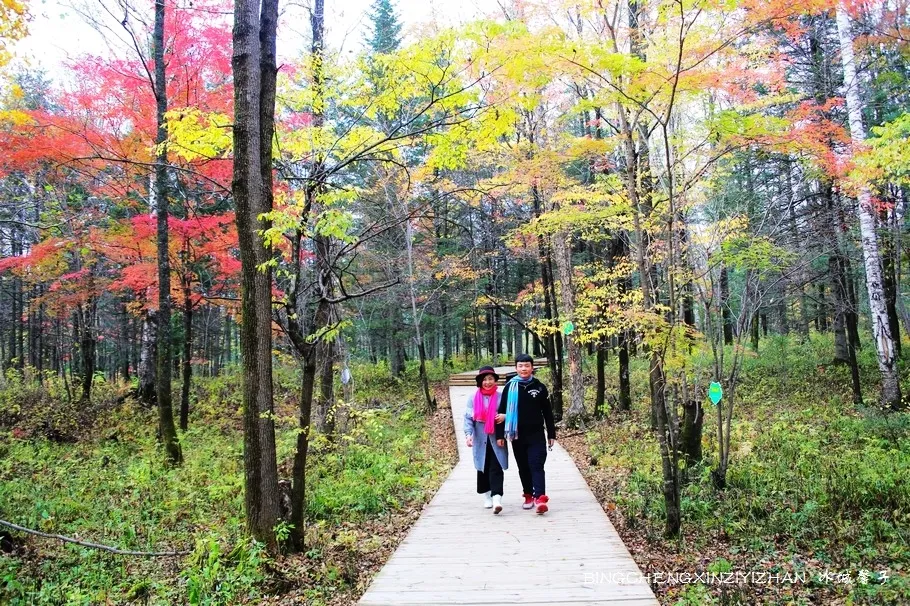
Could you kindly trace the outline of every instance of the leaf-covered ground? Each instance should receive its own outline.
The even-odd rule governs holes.
[[[875,407],[856,409],[851,402],[848,369],[830,365],[830,343],[822,339],[803,345],[780,339],[769,342],[761,357],[749,356],[734,413],[733,453],[727,488],[719,492],[710,481],[710,470],[716,458],[714,410],[707,407],[703,438],[704,464],[691,468],[682,495],[683,533],[679,540],[665,540],[660,462],[656,439],[650,430],[645,390],[647,378],[645,366],[633,367],[634,403],[632,413],[612,416],[581,432],[568,432],[561,441],[571,454],[644,574],[651,575],[652,585],[662,604],[910,604],[910,414],[883,414]],[[875,361],[870,351],[862,358],[866,398],[875,399]],[[713,573],[731,584],[698,582],[697,574]],[[670,583],[669,573],[690,573],[689,582],[679,577]],[[720,573],[741,573],[740,581]]]

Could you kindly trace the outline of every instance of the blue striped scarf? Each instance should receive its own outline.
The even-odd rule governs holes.
[[[528,384],[533,378],[533,376],[524,381],[517,376],[515,376],[505,385],[508,390],[506,403],[505,438],[510,441],[517,439],[518,411],[518,398],[519,384]]]

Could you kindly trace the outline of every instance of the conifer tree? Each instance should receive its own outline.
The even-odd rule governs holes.
[[[369,14],[372,25],[372,29],[366,41],[369,49],[376,53],[389,53],[398,49],[401,43],[400,35],[402,26],[391,0],[374,0]]]

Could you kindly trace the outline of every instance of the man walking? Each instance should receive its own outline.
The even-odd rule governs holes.
[[[555,425],[547,387],[533,375],[533,358],[525,353],[516,357],[516,376],[507,383],[500,398],[499,413],[505,414],[505,423],[496,425],[497,438],[503,437],[512,443],[513,455],[517,463],[524,499],[523,510],[535,509],[538,514],[547,513],[549,500],[545,488],[545,465],[548,445],[551,449],[556,439]]]

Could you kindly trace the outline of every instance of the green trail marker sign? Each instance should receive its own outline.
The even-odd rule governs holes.
[[[722,398],[723,392],[721,384],[717,382],[712,382],[709,387],[708,394],[709,398],[715,406],[717,405]]]
[[[573,322],[569,321],[565,322],[562,328],[565,335],[568,335],[573,333],[575,329],[575,326]]]

